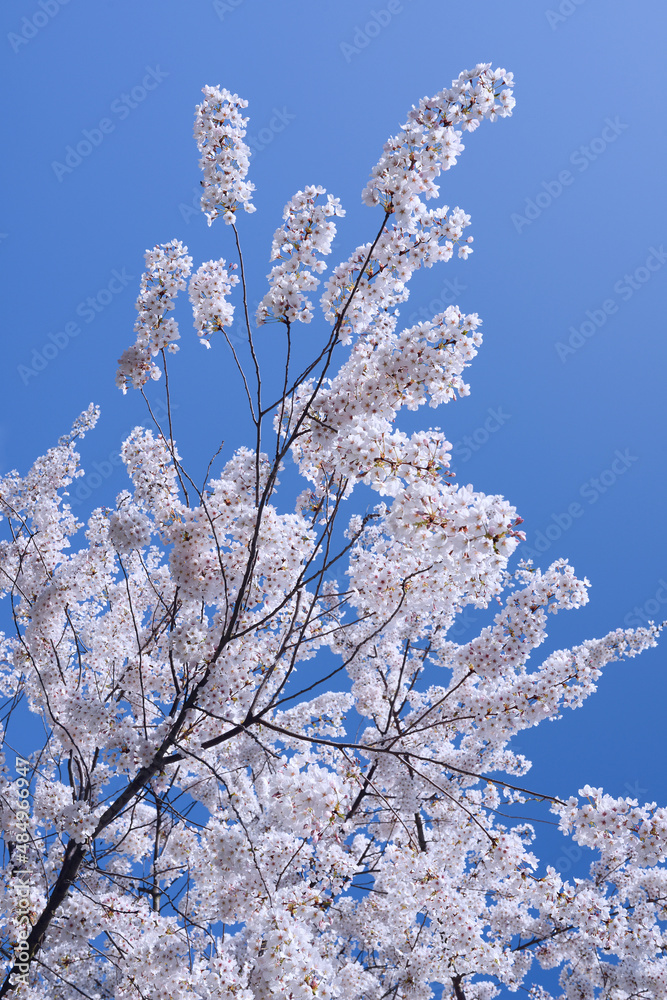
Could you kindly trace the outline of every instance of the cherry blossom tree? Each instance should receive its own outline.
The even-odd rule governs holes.
[[[543,568],[509,560],[523,539],[515,509],[505,500],[456,484],[444,431],[402,432],[399,411],[441,406],[469,392],[462,375],[481,345],[480,319],[454,307],[404,330],[398,318],[415,270],[471,254],[468,216],[459,208],[426,206],[439,195],[438,178],[462,154],[462,134],[512,112],[511,74],[481,64],[411,110],[399,133],[388,140],[362,197],[375,213],[373,237],[330,271],[314,303],[343,208],[317,185],[294,194],[273,239],[268,288],[253,316],[236,214],[253,211],[243,99],[207,86],[194,123],[203,174],[202,211],[230,227],[229,257],[192,268],[192,259],[178,240],[149,250],[137,304],[136,340],[119,359],[117,385],[145,394],[148,426],[135,428],[121,450],[131,487],[79,524],[67,501],[67,489],[81,473],[76,445],[99,416],[93,404],[25,476],[10,472],[0,483],[2,588],[14,625],[0,637],[5,715],[22,700],[44,723],[44,744],[19,762],[17,779],[3,761],[0,792],[5,847],[1,935],[5,969],[0,997],[141,1000],[300,998],[485,1000],[522,987],[534,999],[666,997],[667,810],[586,787],[567,802],[524,786],[530,763],[511,746],[514,734],[583,704],[607,663],[655,645],[659,627],[621,630],[529,663],[544,638],[548,614],[586,604],[588,586],[563,559]],[[167,357],[178,350],[177,296],[188,291],[200,343],[228,355],[227,368],[243,387],[254,437],[248,446],[214,459],[199,485],[173,441]],[[504,811],[536,797],[547,803],[562,831],[591,852],[590,874],[570,881],[535,856],[531,823],[507,821]],[[447,634],[465,607],[484,608],[499,603],[494,622],[469,641],[457,645]],[[286,351],[278,381],[263,368],[259,331]],[[307,324],[318,331],[309,363],[300,369],[293,349]],[[154,416],[145,384],[162,379],[168,416],[162,425]],[[556,994],[539,985],[548,969],[561,970]]]

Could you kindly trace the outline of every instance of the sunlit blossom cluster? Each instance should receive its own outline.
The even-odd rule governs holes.
[[[408,231],[399,224],[383,230],[373,247],[369,244],[358,247],[347,261],[334,268],[321,300],[326,319],[338,328],[342,343],[349,343],[352,334],[364,333],[370,329],[376,334],[394,331],[397,321],[399,304],[407,301],[409,294],[408,283],[417,269],[448,261],[453,255],[454,244],[461,242],[463,229],[470,224],[470,217],[459,208],[450,211],[447,205],[422,214],[413,231]],[[472,236],[459,246],[458,256],[465,258],[472,252]],[[354,290],[354,296],[348,305],[348,299]]]
[[[327,193],[322,186],[310,186],[296,193],[286,206],[283,213],[284,225],[275,232],[270,259],[282,261],[273,267],[269,275],[270,288],[257,310],[257,323],[262,324],[274,318],[287,322],[298,321],[308,323],[313,318],[312,303],[305,293],[317,287],[320,280],[314,276],[325,270],[325,265],[318,255],[329,255],[336,230],[332,217],[346,215],[338,200],[328,193],[326,203],[316,204],[318,198]]]
[[[247,213],[256,211],[251,199],[254,184],[246,180],[249,167],[250,149],[243,140],[248,119],[240,113],[249,103],[223,88],[206,86],[201,90],[205,98],[196,110],[194,134],[198,149],[201,154],[200,165],[203,172],[201,206],[210,226],[215,218],[222,216],[226,224],[234,223],[238,208],[242,207]]]
[[[423,201],[438,196],[440,187],[434,182],[441,172],[455,165],[464,147],[461,141],[462,132],[475,130],[483,119],[493,120],[510,115],[515,104],[512,94],[513,77],[503,69],[491,70],[491,64],[481,64],[463,73],[446,89],[430,98],[424,98],[411,111],[398,136],[391,137],[385,144],[383,156],[373,169],[371,178],[363,193],[364,202],[371,205],[382,204],[386,211],[395,213],[398,223],[409,232],[413,231],[426,210]]]
[[[124,351],[120,359],[115,382],[126,393],[128,385],[138,389],[150,379],[159,379],[161,372],[151,359],[166,348],[171,354],[178,350],[177,341],[180,337],[176,320],[166,315],[173,310],[177,293],[186,288],[186,280],[190,272],[192,261],[182,243],[175,240],[167,244],[157,246],[145,253],[146,269],[142,277],[140,294],[136,303],[138,318],[134,328],[137,335],[134,345]]]
[[[232,325],[234,313],[234,307],[227,299],[234,285],[238,284],[239,280],[235,274],[228,273],[235,265],[227,268],[225,260],[215,261],[203,263],[190,280],[189,289],[189,297],[193,307],[194,325],[203,346],[210,348],[210,337],[214,332]]]

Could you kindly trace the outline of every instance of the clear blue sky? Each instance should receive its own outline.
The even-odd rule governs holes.
[[[452,302],[484,318],[485,345],[469,373],[472,396],[438,413],[420,411],[417,423],[439,423],[457,446],[455,469],[460,481],[508,497],[524,518],[530,547],[542,538],[542,563],[563,555],[593,584],[589,607],[551,621],[551,650],[633,623],[634,609],[659,621],[667,617],[665,314],[667,228],[664,176],[666,157],[664,66],[667,8],[660,0],[520,0],[464,4],[443,0],[187,0],[96,1],[12,0],[2,5],[3,203],[0,217],[3,332],[0,472],[26,469],[92,400],[102,405],[102,420],[81,449],[94,491],[76,507],[82,513],[112,500],[126,482],[109,460],[125,434],[144,417],[138,396],[121,397],[113,382],[117,356],[133,341],[134,307],[146,247],[178,237],[188,244],[196,262],[231,253],[229,230],[190,211],[199,176],[191,123],[202,85],[219,84],[248,98],[257,214],[240,219],[256,299],[264,294],[270,241],[286,199],[307,183],[321,183],[347,207],[334,253],[341,258],[373,232],[378,220],[360,202],[361,190],[384,142],[419,98],[443,88],[463,69],[486,60],[515,72],[517,107],[513,117],[466,136],[466,152],[442,183],[443,199],[471,213],[475,254],[416,276],[405,317]],[[567,796],[585,782],[667,803],[664,739],[667,643],[636,660],[607,668],[597,696],[562,721],[527,734],[520,744],[535,761],[530,784]],[[177,438],[195,469],[202,469],[221,437],[231,446],[243,440],[244,426],[228,409],[235,392],[223,351],[201,352],[185,314],[176,376]],[[81,163],[66,151],[83,142]]]

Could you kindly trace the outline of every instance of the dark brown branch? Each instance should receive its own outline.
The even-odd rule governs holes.
[[[452,978],[452,983],[456,1000],[466,1000],[465,994],[461,985],[462,981],[462,975],[457,975]]]

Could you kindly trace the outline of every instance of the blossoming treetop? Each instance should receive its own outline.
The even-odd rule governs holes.
[[[426,206],[439,195],[438,178],[463,152],[462,134],[512,111],[511,75],[482,64],[412,110],[397,136],[390,138],[362,196],[381,216],[373,237],[330,271],[317,304],[313,301],[343,211],[337,198],[312,185],[291,198],[273,240],[268,289],[252,318],[236,213],[253,211],[242,99],[207,86],[194,125],[203,171],[202,211],[232,228],[234,261],[208,261],[193,272],[188,250],[177,241],[149,250],[137,305],[136,341],[120,358],[116,382],[125,391],[164,377],[168,421],[134,429],[121,451],[133,487],[90,515],[81,548],[69,542],[81,528],[67,502],[67,488],[79,474],[76,440],[96,424],[93,405],[25,477],[13,472],[0,483],[0,506],[8,534],[0,549],[0,584],[11,605],[14,629],[2,637],[2,692],[44,719],[46,737],[25,768],[34,795],[29,816],[5,767],[0,790],[6,850],[2,928],[6,973],[0,996],[231,1000],[319,997],[484,1000],[521,986],[546,1000],[538,969],[561,968],[558,997],[661,998],[667,994],[665,950],[667,811],[586,787],[578,799],[548,798],[563,832],[594,851],[589,878],[568,881],[532,854],[533,827],[503,823],[503,806],[534,796],[522,783],[530,763],[512,748],[512,736],[583,702],[609,662],[655,645],[658,628],[619,630],[532,663],[529,656],[544,641],[547,616],[586,603],[587,586],[562,559],[545,569],[507,563],[523,537],[512,505],[455,483],[446,434],[436,429],[407,434],[397,426],[401,408],[437,407],[469,392],[462,375],[481,345],[480,320],[453,307],[405,330],[398,321],[415,270],[472,253],[463,210]],[[177,296],[187,288],[201,344],[227,350],[246,397],[255,437],[197,485],[177,449],[172,432],[167,355],[178,350]],[[280,336],[286,353],[278,393],[264,380],[256,330],[264,324]],[[459,612],[500,602],[494,623],[463,645],[447,638]],[[313,322],[325,331],[303,370],[294,362],[293,337]],[[279,474],[290,457],[302,481],[296,496],[279,486]],[[362,486],[375,491],[378,503],[362,512],[351,507]],[[21,871],[30,872],[29,909],[18,906]],[[239,313],[246,344],[228,334]]]

